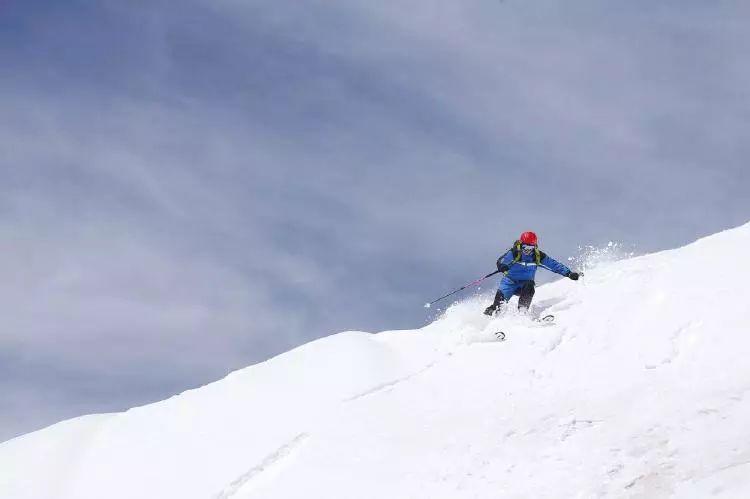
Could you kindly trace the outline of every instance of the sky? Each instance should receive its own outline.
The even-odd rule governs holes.
[[[81,414],[125,410],[204,384],[316,338],[344,330],[373,331],[419,327],[433,318],[421,305],[492,270],[496,259],[525,229],[538,232],[543,250],[564,262],[583,246],[618,241],[642,253],[675,247],[750,220],[749,134],[750,130],[750,3],[739,1],[553,1],[487,0],[339,1],[203,0],[130,2],[0,0],[0,315],[0,441]]]

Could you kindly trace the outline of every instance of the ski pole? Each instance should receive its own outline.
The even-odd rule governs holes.
[[[468,284],[445,295],[431,302],[425,304],[424,308],[430,308],[432,304],[433,304],[444,299],[469,287],[478,284],[484,280],[496,274],[501,272],[497,270],[493,272]]]

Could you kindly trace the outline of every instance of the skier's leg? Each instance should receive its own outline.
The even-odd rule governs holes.
[[[487,315],[492,315],[498,310],[502,307],[505,301],[505,298],[502,291],[498,288],[493,302],[490,306],[485,309],[484,314]]]
[[[518,305],[518,309],[524,312],[528,310],[532,302],[535,291],[535,284],[533,280],[525,282],[520,291]]]
[[[506,277],[501,280],[492,305],[486,308],[484,312],[487,315],[492,315],[504,306],[505,303],[509,297],[513,296],[513,281],[512,281]]]

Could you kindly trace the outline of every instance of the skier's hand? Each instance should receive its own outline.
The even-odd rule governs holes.
[[[572,280],[578,280],[581,274],[580,274],[576,272],[570,272],[567,277],[568,277]]]
[[[500,273],[504,273],[508,271],[509,270],[509,266],[503,263],[499,263],[497,266],[498,270]]]

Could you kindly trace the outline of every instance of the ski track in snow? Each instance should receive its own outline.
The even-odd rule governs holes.
[[[306,433],[300,433],[296,437],[267,456],[258,464],[253,467],[226,486],[214,499],[229,499],[233,497],[243,488],[262,473],[268,470],[272,467],[278,466],[296,450],[308,439],[310,435]]]
[[[700,326],[700,322],[691,321],[686,324],[676,329],[670,338],[670,343],[671,351],[666,354],[660,362],[656,363],[646,363],[645,368],[648,369],[656,369],[674,363],[680,356],[684,348],[684,337],[693,329]]]
[[[545,350],[545,354],[550,354],[559,347],[560,347],[566,338],[566,328],[560,326],[559,331],[555,337],[551,341],[549,345]]]
[[[350,402],[378,393],[389,390],[398,385],[408,381],[424,373],[438,364],[439,360],[436,360],[429,363],[420,369],[406,375],[384,383],[375,386],[367,390],[343,400],[344,403]],[[534,329],[541,328],[559,328],[559,334],[553,338],[550,345],[545,349],[545,353],[549,353],[555,350],[564,341],[566,328],[560,326],[554,322],[550,323],[539,322],[541,323],[526,324],[525,327]],[[484,342],[476,339],[466,343],[468,344]],[[489,342],[502,342],[508,339],[499,340],[492,338]],[[457,352],[449,351],[444,355],[451,356]],[[488,326],[484,330],[492,329],[492,327]],[[564,307],[558,310],[563,310],[568,307]],[[543,311],[549,311],[544,307]]]
[[[351,402],[364,397],[390,389],[397,385],[407,381],[423,373],[433,367],[438,362],[433,361],[417,371],[391,381],[377,385],[361,393],[352,396],[344,400],[343,402]]]
[[[560,440],[565,441],[575,435],[580,430],[591,428],[603,423],[603,420],[581,419],[574,418],[570,421],[559,425],[562,430],[562,434],[560,436]]]
[[[750,465],[750,459],[746,460],[744,460],[739,462],[731,463],[716,470],[715,473],[717,473],[728,470],[734,468],[743,466]]]

